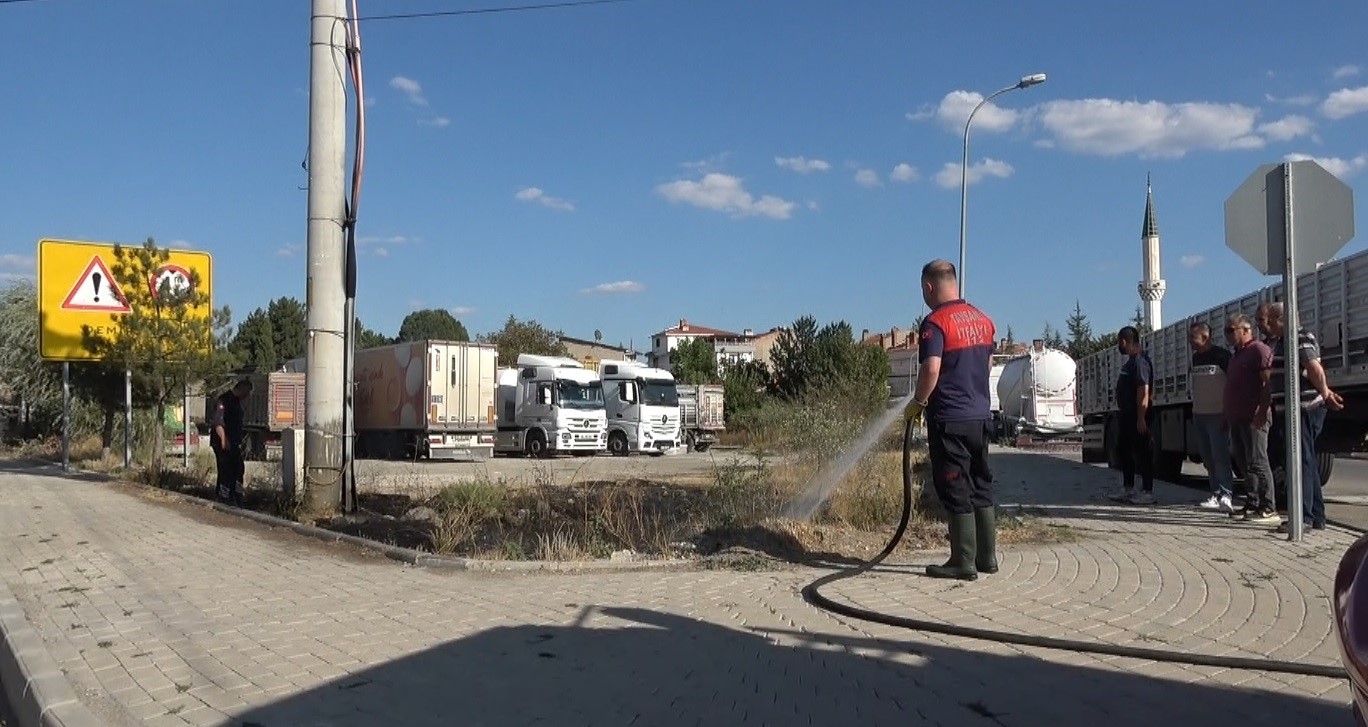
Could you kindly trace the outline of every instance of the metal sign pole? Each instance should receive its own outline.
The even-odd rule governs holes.
[[[183,403],[182,417],[183,439],[182,465],[184,469],[189,470],[189,465],[190,430],[189,417],[190,399],[189,394],[188,381],[183,390]]]
[[[69,451],[70,429],[70,361],[63,361],[62,408],[62,468],[64,472],[70,470]]]
[[[125,406],[124,469],[131,469],[133,455],[133,416],[132,393],[132,376],[131,369],[125,369]]]
[[[1300,413],[1299,313],[1297,303],[1297,289],[1293,216],[1294,212],[1292,173],[1291,164],[1283,164],[1285,244],[1285,270],[1283,276],[1284,306],[1284,331],[1283,336],[1285,368],[1284,374],[1285,436],[1286,447],[1284,468],[1287,498],[1288,526],[1288,541],[1301,540],[1303,527]]]

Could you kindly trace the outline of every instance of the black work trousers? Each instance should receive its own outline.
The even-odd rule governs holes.
[[[1134,488],[1137,470],[1141,477],[1144,492],[1152,492],[1154,483],[1154,464],[1152,448],[1152,424],[1143,435],[1138,428],[1138,414],[1134,412],[1121,412],[1119,418],[1119,447],[1120,463],[1123,476],[1123,486],[1128,491]]]
[[[976,510],[993,506],[992,474],[987,461],[987,450],[992,424],[990,420],[928,422],[927,428],[931,469],[936,493],[946,511],[953,515],[971,514]]]
[[[245,474],[245,464],[240,445],[231,445],[225,448],[220,445],[215,440],[213,448],[215,454],[217,474],[216,483],[216,496],[222,502],[240,504],[242,499],[242,487]]]

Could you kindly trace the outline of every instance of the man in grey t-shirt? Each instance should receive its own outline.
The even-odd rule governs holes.
[[[1203,322],[1195,322],[1189,328],[1189,341],[1192,353],[1190,383],[1193,399],[1193,410],[1195,429],[1199,452],[1208,475],[1211,494],[1199,507],[1233,513],[1232,497],[1233,475],[1231,464],[1229,431],[1223,415],[1226,372],[1231,356],[1230,351],[1212,343],[1210,326]]]

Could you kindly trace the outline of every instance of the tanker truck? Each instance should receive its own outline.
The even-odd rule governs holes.
[[[1046,347],[1042,340],[1035,340],[1026,354],[1011,358],[1005,362],[996,382],[996,391],[1004,436],[1012,437],[1024,436],[1042,440],[1053,440],[1081,435],[1081,422],[1077,405],[1075,383],[1076,363],[1066,352]]]

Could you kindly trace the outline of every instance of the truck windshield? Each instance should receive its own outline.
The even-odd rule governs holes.
[[[576,409],[604,409],[602,388],[596,384],[583,384],[567,380],[557,380],[557,402],[561,407]]]
[[[642,398],[642,403],[651,406],[679,406],[678,394],[675,382],[670,380],[656,379],[641,380]]]

